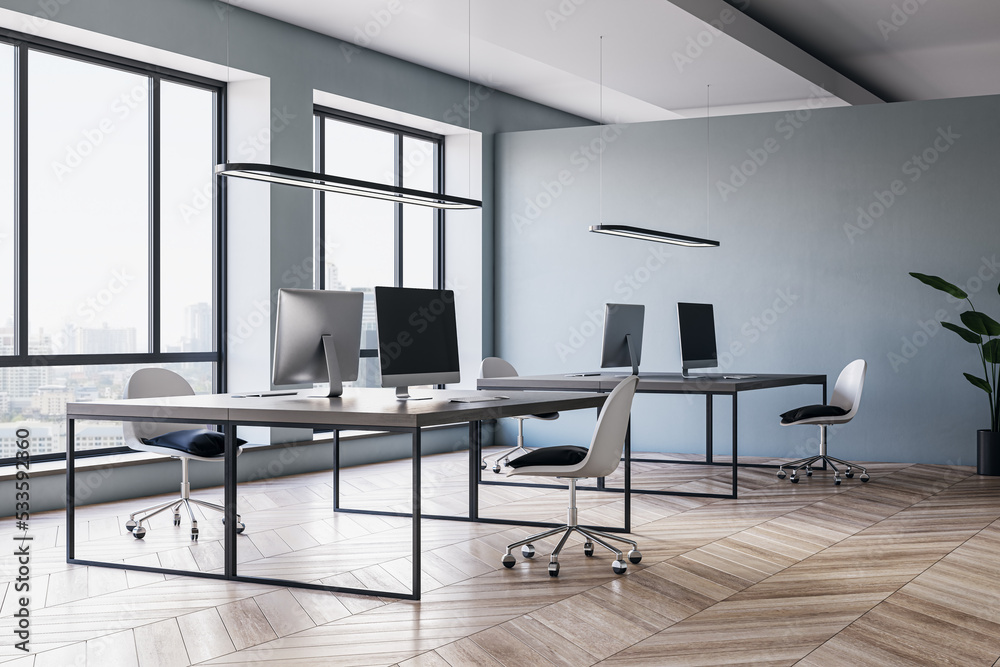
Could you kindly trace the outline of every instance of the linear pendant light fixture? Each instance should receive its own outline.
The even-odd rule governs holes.
[[[215,175],[241,178],[316,190],[390,201],[403,204],[411,204],[439,209],[464,210],[481,208],[483,201],[438,193],[296,169],[288,167],[258,163],[234,163],[225,162],[215,165]],[[230,17],[227,11],[226,20],[226,55],[227,81],[229,78],[229,38]],[[469,63],[471,91],[471,34],[470,30]],[[471,136],[471,114],[470,110],[469,129]],[[471,187],[471,158],[470,154],[470,191]]]
[[[719,241],[626,225],[614,224],[607,224],[590,225],[589,230],[591,232],[688,247],[717,247],[721,245]],[[710,182],[708,178],[708,128],[706,128],[706,223],[708,219],[708,195],[710,188]],[[601,37],[601,89],[602,93],[601,114],[601,120],[603,124],[603,37]],[[709,121],[709,108],[707,104],[706,109],[706,126]]]
[[[224,163],[215,166],[215,173],[222,176],[242,178],[311,189],[365,197],[443,209],[470,209],[481,208],[482,201],[437,193],[324,174],[280,166],[257,163]]]

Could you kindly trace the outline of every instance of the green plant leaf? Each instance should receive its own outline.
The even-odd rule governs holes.
[[[982,342],[980,336],[965,328],[949,322],[941,322],[942,326],[956,333],[968,342],[975,344],[979,344]]]
[[[968,373],[963,373],[969,382],[985,391],[990,394],[992,394],[992,389],[988,382],[978,377],[972,375]]]
[[[983,347],[984,358],[987,363],[994,364],[1000,363],[1000,339],[993,339],[986,343]]]
[[[973,332],[981,335],[994,336],[1000,336],[1000,324],[985,314],[975,311],[966,311],[960,316],[963,323]]]
[[[943,291],[957,298],[962,299],[968,298],[968,294],[956,286],[939,277],[913,272],[908,273],[925,284],[938,290]]]

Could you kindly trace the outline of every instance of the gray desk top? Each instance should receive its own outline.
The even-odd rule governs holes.
[[[680,373],[640,372],[640,380],[636,391],[644,393],[660,393],[731,394],[742,391],[805,384],[823,384],[826,378],[822,375],[761,374],[740,379],[725,378],[722,374],[711,374],[698,378],[683,378]],[[568,391],[611,391],[622,379],[623,373],[603,373],[598,375],[588,375],[583,377],[561,374],[482,379],[478,380],[477,385],[479,389],[502,390]]]
[[[398,401],[392,389],[368,389],[350,388],[339,398],[318,398],[311,396],[318,390],[302,390],[293,395],[237,398],[229,394],[67,403],[67,415],[72,418],[97,419],[143,418],[211,423],[232,422],[247,425],[258,423],[271,425],[290,424],[324,426],[359,426],[409,428],[501,418],[525,414],[600,407],[607,398],[605,394],[582,392],[563,393],[530,391],[505,394],[507,399],[470,403],[452,403],[449,398],[466,396],[501,395],[501,392],[482,392],[470,390],[414,390],[414,396],[432,395],[430,400]]]

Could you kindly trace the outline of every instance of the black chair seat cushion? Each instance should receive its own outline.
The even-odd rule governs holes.
[[[510,461],[509,466],[513,468],[518,468],[530,466],[570,466],[579,463],[586,457],[589,450],[587,448],[573,445],[560,445],[562,446],[541,447]]]
[[[167,448],[203,457],[213,457],[225,453],[225,439],[223,433],[208,429],[188,429],[170,432],[153,438],[141,438],[142,442],[148,445]],[[237,446],[242,446],[247,441],[237,438]]]
[[[810,405],[794,409],[781,414],[782,423],[793,423],[805,419],[809,419],[823,417],[837,417],[846,415],[848,411],[838,406],[832,405]]]

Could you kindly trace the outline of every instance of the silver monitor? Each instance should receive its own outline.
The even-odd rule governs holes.
[[[609,304],[605,307],[605,319],[602,345],[601,368],[631,366],[633,374],[638,374],[638,367],[641,360],[642,338],[644,318],[644,305],[622,304]]]
[[[689,377],[688,370],[695,368],[710,368],[718,366],[713,306],[709,304],[687,303],[677,303],[680,350],[682,363],[682,375]]]
[[[375,287],[375,296],[382,387],[396,387],[397,398],[409,399],[408,385],[453,383],[460,381],[459,355],[454,293],[450,290],[385,287]]]
[[[321,396],[334,397],[343,393],[343,382],[356,380],[358,376],[364,294],[360,292],[296,289],[282,289],[278,292],[272,380],[275,385],[330,382],[329,392]]]

